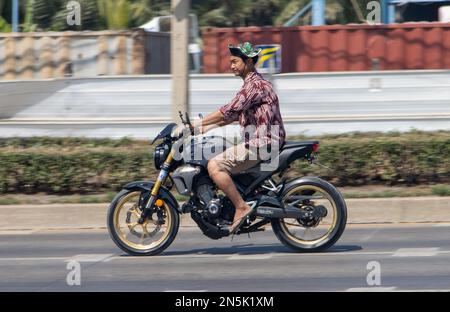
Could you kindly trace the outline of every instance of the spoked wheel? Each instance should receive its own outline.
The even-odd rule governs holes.
[[[325,250],[333,245],[340,237],[345,229],[347,216],[345,201],[337,189],[329,183],[318,178],[309,178],[292,186],[283,193],[282,200],[285,205],[289,204],[310,213],[310,216],[299,219],[286,218],[282,219],[276,219],[272,221],[272,227],[278,239],[286,246],[296,251],[301,251],[312,252]]]
[[[116,196],[112,203],[108,212],[108,229],[111,237],[118,247],[129,254],[134,255],[155,255],[160,253],[168,247],[174,240],[178,231],[179,225],[179,216],[175,207],[171,207],[165,201],[161,207],[155,207],[156,211],[142,224],[137,223],[142,213],[139,203],[141,192],[124,190]]]

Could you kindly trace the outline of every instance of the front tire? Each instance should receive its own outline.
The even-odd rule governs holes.
[[[277,237],[284,245],[293,250],[299,252],[317,252],[325,250],[331,247],[340,237],[345,229],[347,218],[347,211],[346,204],[342,195],[333,185],[319,178],[313,177],[306,177],[289,186],[283,191],[282,202],[286,204],[308,195],[313,200],[309,202],[303,201],[298,205],[299,209],[314,209],[314,207],[319,205],[326,208],[327,212],[326,217],[315,220],[281,219],[276,219],[272,220],[272,227],[274,232]],[[317,230],[317,237],[307,239],[305,233],[309,230]],[[290,225],[297,227],[294,231],[289,228]],[[298,234],[295,232],[303,230],[303,234]],[[328,206],[325,202],[329,202]]]
[[[149,256],[156,255],[168,248],[175,238],[178,232],[180,220],[176,207],[172,207],[169,202],[164,202],[162,206],[157,208],[157,212],[142,225],[136,223],[140,216],[139,199],[141,195],[141,191],[122,190],[115,198],[110,205],[107,216],[107,220],[108,230],[111,238],[119,248],[128,254],[138,256]]]

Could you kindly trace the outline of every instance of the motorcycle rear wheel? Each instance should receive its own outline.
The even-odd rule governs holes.
[[[277,237],[284,245],[293,250],[299,252],[317,252],[325,250],[331,247],[340,237],[345,229],[347,218],[347,210],[345,202],[340,192],[331,184],[319,178],[311,177],[297,183],[291,186],[283,192],[282,201],[285,205],[305,196],[311,198],[309,202],[305,201],[298,205],[299,209],[314,209],[315,206],[319,205],[327,209],[327,215],[322,218],[308,220],[288,219],[281,218],[272,220],[271,224],[274,232]],[[318,234],[312,236],[313,232]]]

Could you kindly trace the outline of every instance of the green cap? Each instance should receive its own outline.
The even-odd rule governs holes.
[[[248,42],[244,42],[246,43],[240,44],[236,47],[230,44],[228,46],[229,50],[232,55],[241,57],[242,56],[249,58],[252,58],[258,55],[263,50],[260,48],[254,49],[254,47]]]

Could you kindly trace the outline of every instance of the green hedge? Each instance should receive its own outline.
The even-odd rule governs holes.
[[[23,193],[45,192],[61,194],[78,193],[86,193],[109,190],[118,190],[126,182],[143,179],[154,176],[155,172],[151,159],[152,155],[147,152],[105,152],[87,151],[82,153],[62,154],[54,154],[27,152],[21,153],[0,153],[0,193],[18,192]]]
[[[341,186],[350,185],[382,184],[393,185],[401,184],[410,185],[425,183],[450,183],[450,138],[446,139],[431,139],[427,141],[407,141],[401,142],[391,141],[362,143],[358,142],[349,143],[343,142],[321,146],[321,149],[318,162],[330,167],[332,171],[316,166],[307,166],[303,163],[298,163],[296,174],[300,172],[305,174],[314,173]]]
[[[43,192],[59,194],[100,192],[118,190],[121,186],[130,181],[154,178],[157,174],[152,162],[152,152],[148,142],[134,141],[126,139],[118,141],[109,140],[29,138],[31,139],[0,139],[0,193],[30,193]],[[411,185],[423,183],[450,183],[450,132],[428,133],[415,132],[403,135],[397,134],[359,134],[340,136],[330,136],[320,137],[319,162],[331,168],[330,170],[301,161],[295,162],[288,173],[291,177],[311,174],[320,176],[339,186],[376,184],[393,185]]]

